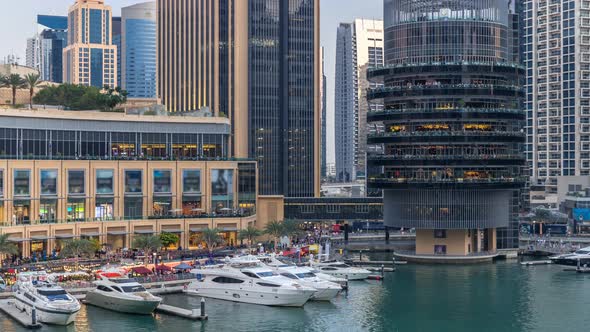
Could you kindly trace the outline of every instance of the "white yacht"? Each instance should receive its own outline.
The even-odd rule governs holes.
[[[192,270],[191,273],[196,274],[198,280],[191,282],[185,290],[187,294],[237,302],[273,306],[289,306],[298,307],[302,306],[316,293],[316,289],[304,286],[293,280],[279,275],[271,269],[265,266],[257,259],[249,257],[228,260],[227,264],[219,265]]]
[[[259,260],[268,266],[276,270],[280,275],[296,281],[302,285],[316,289],[316,293],[312,296],[311,300],[324,301],[328,301],[337,296],[345,285],[346,280],[325,275],[325,278],[320,278],[311,268],[305,267],[300,267],[282,262],[273,255],[269,256],[258,256]],[[327,279],[332,279],[335,281],[325,280]]]
[[[94,282],[97,287],[86,294],[85,302],[92,305],[106,309],[124,313],[149,315],[153,313],[163,299],[159,298],[146,291],[144,287],[133,279],[115,278],[110,278],[103,277],[102,279]]]
[[[310,265],[317,270],[322,273],[341,278],[348,280],[363,280],[368,278],[371,274],[371,272],[365,269],[350,266],[342,262],[334,261],[316,262],[310,261]]]
[[[570,266],[577,266],[579,261],[580,267],[585,265],[590,266],[590,247],[586,247],[578,250],[573,253],[554,256],[549,258],[554,264]]]
[[[81,308],[79,301],[59,286],[53,283],[47,281],[39,280],[33,275],[21,276],[16,285],[16,292],[14,293],[15,301],[15,306],[20,310],[25,312],[30,316],[34,307],[36,311],[37,320],[42,323],[56,325],[68,325],[75,321],[77,315]]]
[[[6,283],[2,277],[0,275],[0,292],[5,291],[7,287]]]

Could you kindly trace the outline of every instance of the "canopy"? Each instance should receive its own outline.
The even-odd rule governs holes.
[[[172,271],[172,268],[168,266],[164,265],[160,265],[156,267],[156,270],[161,271]]]
[[[131,269],[132,272],[141,275],[148,275],[152,273],[149,269],[143,266],[138,266],[140,267],[135,267]]]
[[[191,269],[193,268],[189,265],[185,263],[182,263],[178,265],[174,268],[177,270],[184,270]]]

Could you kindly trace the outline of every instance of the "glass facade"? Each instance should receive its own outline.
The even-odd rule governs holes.
[[[90,9],[89,12],[89,43],[94,44],[103,44],[103,11],[99,9]]]
[[[460,0],[427,1],[385,0],[385,67],[369,69],[368,78],[384,86],[374,86],[368,90],[368,99],[382,101],[385,109],[371,110],[367,118],[369,122],[383,121],[385,133],[369,134],[368,144],[384,144],[384,153],[369,155],[370,170],[381,170],[370,175],[368,182],[370,186],[384,190],[384,218],[387,226],[424,229],[486,229],[499,228],[497,243],[498,248],[518,247],[518,217],[520,192],[526,180],[522,172],[524,164],[523,145],[525,138],[523,131],[525,113],[521,110],[523,69],[515,61],[512,45],[513,29],[509,20],[507,1],[485,0],[466,1]]]
[[[314,175],[320,170],[315,168],[315,150],[320,148],[314,144],[315,122],[315,90],[321,88],[316,81],[314,64],[316,60],[315,33],[318,28],[315,24],[315,0],[288,1],[272,0],[249,0],[249,60],[250,156],[258,160],[260,193],[266,195],[283,195],[297,197],[311,197],[315,195]]]
[[[30,170],[14,170],[14,180],[13,191],[14,189],[13,196],[30,196]]]
[[[125,44],[125,71],[122,78],[125,82],[125,90],[129,92],[129,97],[136,98],[156,98],[156,24],[154,15],[154,20],[140,19],[126,19],[124,24],[126,29]]]
[[[57,190],[58,176],[58,170],[41,170],[40,174],[41,178],[41,196],[57,196],[58,192]]]
[[[196,134],[188,133],[184,134],[115,132],[52,130],[0,128],[0,159],[90,159],[119,160],[123,159],[178,160],[199,160],[228,158],[228,134]]]
[[[105,50],[98,48],[90,48],[90,74],[91,80],[90,85],[101,88],[103,87],[103,51]]]
[[[211,171],[211,194],[212,196],[211,201],[212,206],[211,210],[218,214],[231,214],[234,210],[233,202],[234,198],[234,171],[225,169],[215,169]]]

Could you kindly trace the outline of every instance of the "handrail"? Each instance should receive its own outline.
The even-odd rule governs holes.
[[[379,65],[370,67],[368,70],[369,72],[387,69],[403,68],[410,67],[435,66],[459,66],[457,65],[466,66],[493,66],[508,67],[513,68],[526,69],[526,67],[517,63],[511,62],[486,62],[464,61],[458,61],[454,62],[431,62],[411,63],[395,64],[391,64],[380,66]]]
[[[513,154],[497,154],[475,155],[405,155],[401,156],[395,155],[382,155],[368,154],[366,158],[376,160],[380,159],[393,160],[422,160],[426,159],[443,160],[450,160],[448,159],[456,160],[467,159],[471,160],[490,159],[513,159],[515,160],[524,159],[527,157]]]
[[[525,132],[515,131],[414,131],[410,132],[404,131],[398,132],[390,132],[370,134],[368,136],[369,138],[388,137],[414,137],[421,136],[419,137],[436,136],[526,136]]]
[[[398,86],[392,86],[369,88],[366,90],[370,93],[375,93],[393,91],[413,90],[438,89],[468,88],[480,88],[507,89],[519,91],[524,91],[523,87],[517,85],[483,84],[434,84],[432,85],[420,85]]]
[[[371,183],[401,183],[405,184],[407,183],[411,184],[430,183],[493,183],[511,183],[526,182],[528,178],[524,177],[500,178],[493,178],[471,179],[467,178],[439,179],[432,179],[410,178],[392,178],[376,177],[372,177],[367,180]]]
[[[410,113],[434,113],[457,112],[463,112],[467,113],[471,112],[476,113],[504,113],[525,114],[525,111],[520,109],[498,108],[460,108],[438,109],[423,109],[413,108],[411,109],[394,109],[374,110],[368,111],[368,115],[394,114],[399,113],[399,114]]]

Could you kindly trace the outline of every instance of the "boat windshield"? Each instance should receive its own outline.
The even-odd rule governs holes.
[[[59,290],[55,289],[57,290],[38,290],[39,295],[46,297],[49,301],[68,300],[69,300],[69,298],[66,291],[62,289],[63,290]]]
[[[275,274],[271,271],[264,271],[262,272],[257,272],[256,274],[260,277],[271,277],[277,275]]]
[[[583,255],[588,254],[590,253],[590,251],[586,250],[579,250],[575,252],[575,254],[579,254]]]
[[[314,274],[310,272],[306,272],[304,273],[298,273],[296,274],[298,278],[302,279],[305,278],[311,278],[315,277],[315,274]]]
[[[123,292],[127,293],[131,293],[144,292],[146,291],[144,287],[140,285],[134,285],[132,286],[122,286]]]
[[[341,268],[348,268],[349,266],[345,264],[331,264],[328,266],[332,267]]]

